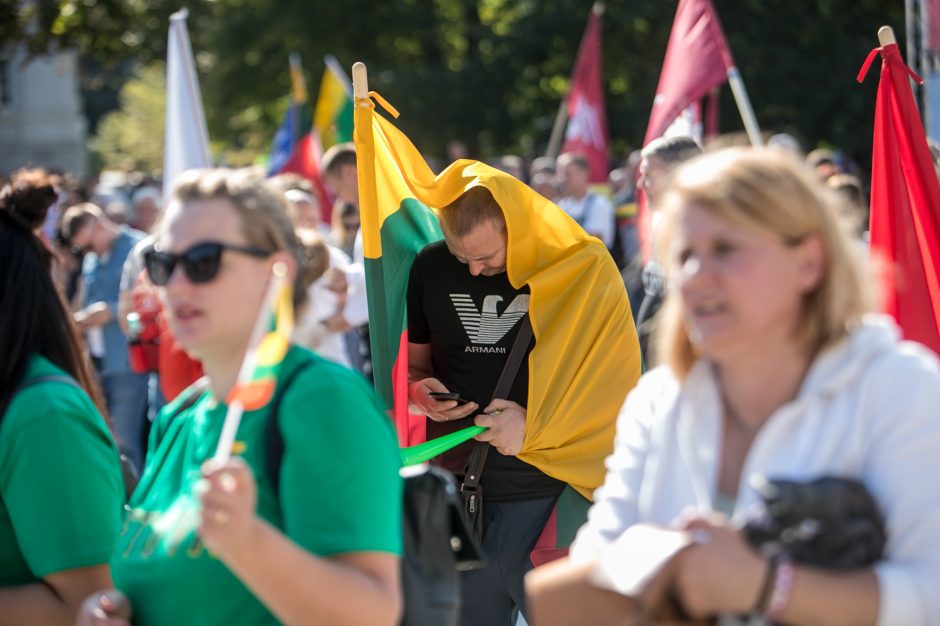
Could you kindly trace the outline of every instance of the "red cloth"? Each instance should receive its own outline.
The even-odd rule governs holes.
[[[175,339],[161,316],[160,321],[164,328],[161,338],[159,353],[158,379],[161,391],[166,401],[170,402],[174,399],[191,384],[203,376],[203,372],[200,362],[191,358],[175,343]]]
[[[580,45],[567,104],[569,120],[562,151],[580,153],[586,157],[590,165],[590,182],[607,183],[609,168],[608,146],[609,139],[602,84],[601,45],[601,17],[599,12],[592,11]]]
[[[716,13],[710,0],[681,0],[679,4],[668,44],[644,144],[663,135],[670,123],[689,105],[700,100],[710,90],[726,81],[728,71],[736,67]]]
[[[203,375],[201,364],[187,355],[176,343],[166,323],[162,305],[154,287],[150,284],[145,271],[142,271],[134,283],[132,309],[140,315],[140,333],[136,341],[129,342],[129,355],[132,369],[139,373],[157,371],[160,388],[166,402],[170,402],[191,384]]]
[[[903,62],[897,44],[874,49],[869,55],[858,76],[859,83],[863,80],[875,56],[880,52],[882,65],[876,103],[872,163],[870,232],[870,252],[880,273],[882,310],[895,318],[906,338],[919,342],[940,353],[940,219],[940,188],[922,125],[909,83],[909,77],[923,83]]]
[[[313,185],[320,204],[322,222],[327,225],[331,224],[333,204],[332,199],[323,184],[320,169],[320,163],[322,152],[320,141],[314,130],[303,136],[297,143],[291,156],[278,173],[294,173],[310,180]]]

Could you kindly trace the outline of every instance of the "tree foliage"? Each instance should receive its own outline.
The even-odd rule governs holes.
[[[332,0],[194,0],[189,3],[189,27],[197,60],[211,138],[237,151],[265,152],[286,104],[289,85],[286,55],[293,50],[303,57],[314,96],[324,54],[334,54],[347,69],[357,59],[368,63],[371,87],[383,93],[402,113],[399,123],[425,152],[441,154],[447,141],[458,137],[483,156],[509,151],[538,152],[547,141],[554,115],[563,96],[592,0]],[[865,160],[870,149],[875,79],[860,87],[853,79],[867,52],[876,45],[875,30],[886,23],[901,31],[904,5],[880,0],[713,0],[764,130],[793,132],[809,147],[822,143],[843,147]],[[619,150],[642,141],[676,5],[675,0],[610,0],[604,18],[604,70],[610,131]],[[131,56],[145,62],[165,55],[168,15],[178,8],[178,0],[49,0],[30,3],[41,27],[31,35],[0,27],[7,40],[27,41],[33,51],[62,43],[103,60],[119,60]],[[722,94],[722,129],[736,131],[742,127],[729,93]]]
[[[133,169],[148,172],[161,171],[163,163],[163,145],[166,101],[165,92],[165,67],[158,62],[141,68],[122,88],[120,94],[120,108],[104,117],[98,128],[98,132],[90,147],[98,154],[102,166],[112,169]]]

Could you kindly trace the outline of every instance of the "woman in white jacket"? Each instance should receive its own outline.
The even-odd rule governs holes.
[[[590,561],[612,548],[628,527],[642,522],[697,530],[701,541],[679,554],[676,581],[679,599],[691,616],[761,613],[766,620],[794,625],[829,624],[940,625],[940,491],[931,483],[940,473],[940,370],[932,353],[914,344],[899,342],[897,330],[888,319],[866,314],[867,298],[855,251],[838,225],[833,200],[796,161],[769,151],[736,149],[704,156],[676,172],[665,206],[668,223],[662,243],[671,287],[660,321],[659,352],[663,365],[647,374],[629,396],[619,418],[618,433],[605,484],[595,495],[593,508],[572,549],[572,562]],[[874,567],[838,573],[765,558],[749,547],[738,528],[758,496],[748,482],[755,475],[805,482],[825,474],[857,478],[870,490],[884,516],[889,536],[885,558]]]

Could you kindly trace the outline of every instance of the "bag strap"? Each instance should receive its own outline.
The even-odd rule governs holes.
[[[48,382],[56,382],[65,384],[77,388],[81,387],[72,377],[58,374],[48,374],[39,376],[29,379],[23,380],[7,398],[0,410],[0,419],[1,419],[17,395],[22,391],[37,384]]]
[[[279,495],[280,468],[285,446],[279,423],[278,412],[281,401],[287,389],[299,374],[314,365],[315,361],[311,359],[306,359],[287,374],[283,381],[276,390],[269,407],[268,418],[265,429],[265,467],[272,485],[275,495]]]
[[[528,314],[523,317],[522,324],[512,346],[495,388],[492,399],[505,398],[510,391],[533,335],[531,321]],[[469,458],[467,469],[461,485],[461,492],[467,491],[472,492],[478,488],[487,455],[491,445],[487,442],[476,441]]]
[[[184,400],[178,406],[172,415],[173,418],[192,407],[202,396],[209,389],[209,380],[207,376],[202,376],[194,382],[187,388],[188,394]]]

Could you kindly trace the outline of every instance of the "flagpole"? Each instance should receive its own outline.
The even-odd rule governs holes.
[[[567,107],[571,89],[569,81],[569,86],[559,105],[546,151],[545,156],[553,159],[557,158],[559,152],[561,147],[568,116]],[[605,7],[603,2],[598,1],[593,4],[592,8],[592,12],[602,16]]]
[[[736,67],[732,67],[726,72],[732,92],[750,142],[753,147],[763,147],[764,143],[761,134],[760,129],[740,73]]]
[[[362,62],[357,62],[352,66],[353,89],[353,94],[355,99],[364,99],[368,98],[368,85],[367,70],[365,64]]]
[[[560,148],[567,119],[567,109],[568,95],[567,91],[560,103],[553,126],[545,156],[552,159],[557,158]]]
[[[885,46],[898,43],[896,41],[895,35],[891,27],[886,25],[879,28],[877,35],[881,46]]]

